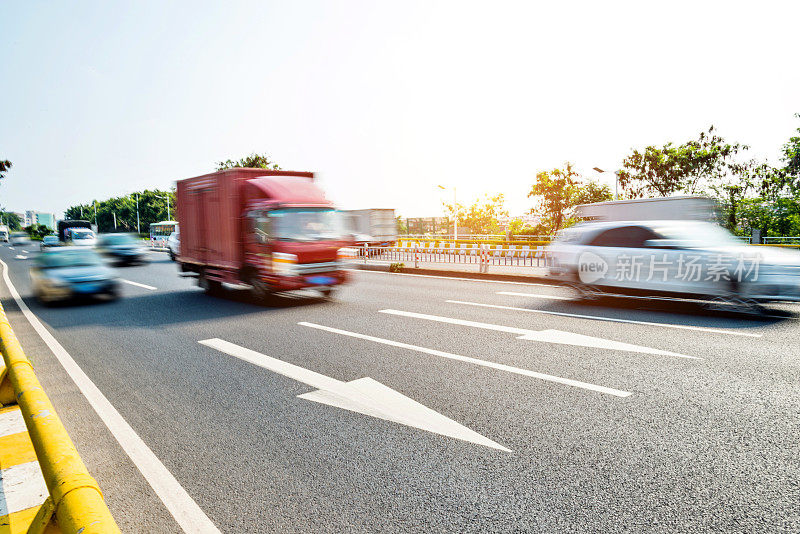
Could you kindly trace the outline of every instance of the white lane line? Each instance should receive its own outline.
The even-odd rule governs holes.
[[[373,273],[396,276],[407,277],[417,277],[432,278],[442,280],[454,280],[486,283],[505,284],[531,286],[560,287],[556,284],[528,282],[508,281],[481,279],[474,278],[458,277],[431,275],[408,273],[393,273],[386,271],[379,271],[356,269],[350,269],[350,271],[365,273]]]
[[[634,320],[614,318],[562,312],[556,312],[547,310],[531,309],[516,307],[455,300],[446,300],[447,303],[452,303],[475,306],[543,314],[560,316],[603,321],[645,325],[669,328],[682,329],[739,336],[760,338],[763,334],[730,331],[705,327],[701,327]]]
[[[38,461],[34,461],[13,466],[0,470],[0,517],[41,505],[49,495]]]
[[[367,335],[334,328],[307,322],[298,322],[299,325],[305,326],[329,332],[392,346],[450,359],[474,364],[490,368],[557,383],[621,397],[628,397],[633,393],[625,391],[589,383],[542,373],[507,365],[446,352]]]
[[[29,251],[25,250],[20,251],[24,254],[28,254],[28,252]]]
[[[15,259],[25,260],[28,259],[28,256],[24,256],[24,255],[19,254],[15,256]]]
[[[504,291],[500,291],[496,293],[502,295],[519,296],[523,296],[528,297],[555,300],[575,300],[570,297],[551,295],[541,294],[535,294],[514,292]]]
[[[148,285],[132,281],[125,279],[120,278],[119,281],[138,287],[139,287],[150,290],[157,290],[157,288],[153,286]]]
[[[21,411],[18,409],[12,409],[5,412],[0,413],[0,437],[24,432],[28,432]]]
[[[318,389],[297,397],[421,429],[434,433],[509,452],[510,450],[484,436],[390,388],[368,377],[361,378],[346,383],[301,367],[217,338],[198,341],[199,343]]]
[[[95,411],[107,426],[122,448],[128,455],[183,530],[188,533],[203,533],[216,534],[220,532],[213,523],[175,478],[76,363],[70,355],[44,326],[23,301],[9,277],[7,264],[0,259],[3,269],[3,278],[12,296],[26,318],[53,353]]]
[[[549,343],[588,347],[669,356],[691,359],[703,359],[697,357],[641,346],[580,334],[552,329],[548,329],[539,331],[452,318],[390,309],[386,309],[379,312],[395,315],[422,319],[439,322],[516,334],[519,339]]]

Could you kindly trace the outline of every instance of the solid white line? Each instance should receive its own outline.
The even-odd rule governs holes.
[[[301,322],[297,324],[329,332],[401,348],[450,359],[474,364],[486,367],[557,383],[621,397],[628,397],[633,393],[616,389],[542,373],[507,365],[445,352],[404,343],[343,330],[307,322]]]
[[[699,331],[749,337],[762,337],[763,334],[729,331],[705,327],[700,327],[685,325],[680,325],[634,320],[604,317],[553,311],[506,306],[454,300],[446,300],[447,303],[452,303],[490,308],[537,313],[560,316],[603,321],[636,324]],[[506,294],[514,294],[512,293],[503,293]]]
[[[147,285],[125,279],[124,279],[119,278],[120,281],[134,286],[139,287],[150,290],[156,290],[157,288],[153,286]]]
[[[552,295],[524,293],[504,291],[500,291],[496,293],[502,295],[518,296],[522,296],[536,298],[555,300],[574,300],[573,298],[569,297]]]
[[[0,471],[0,516],[4,516],[30,508],[41,505],[49,495],[38,461],[34,461],[5,468]]]
[[[77,364],[69,354],[29,309],[10,280],[6,263],[0,260],[3,267],[3,277],[12,296],[26,318],[50,349],[96,412],[128,455],[183,530],[188,533],[220,533],[216,527],[197,504],[169,471]]]
[[[349,269],[352,271],[366,273],[374,273],[406,277],[418,277],[431,278],[443,280],[455,280],[485,283],[506,284],[532,286],[559,287],[555,284],[511,281],[492,280],[472,278],[431,275],[408,273],[393,273],[385,271],[379,271],[356,269]]]
[[[12,409],[0,414],[0,437],[24,432],[28,432],[21,411],[18,409]]]

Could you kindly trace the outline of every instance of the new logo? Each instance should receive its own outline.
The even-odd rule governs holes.
[[[581,282],[587,284],[591,284],[603,278],[608,271],[608,264],[603,258],[591,252],[584,252],[579,256],[578,267],[578,276]]]

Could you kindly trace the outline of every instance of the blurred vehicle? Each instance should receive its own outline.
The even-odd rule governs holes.
[[[180,241],[180,231],[178,226],[176,224],[176,230],[170,234],[167,240],[167,245],[169,256],[172,261],[175,261],[179,253]]]
[[[397,222],[394,209],[364,209],[360,210],[346,210],[342,211],[345,217],[347,227],[352,233],[354,242],[358,245],[393,246],[398,239]]]
[[[174,221],[161,221],[163,222],[151,223],[150,226],[150,246],[153,248],[166,248],[168,238],[178,227],[178,223]]]
[[[97,238],[95,233],[91,229],[76,227],[67,229],[67,242],[74,246],[87,247],[94,247],[97,243]]]
[[[56,235],[49,235],[43,237],[40,245],[40,250],[43,250],[47,248],[60,245],[60,241]]]
[[[0,241],[6,242],[10,241],[9,240],[10,233],[8,227],[5,225],[0,225]]]
[[[138,241],[128,234],[103,234],[98,238],[97,245],[97,249],[100,253],[118,264],[127,264],[146,263],[148,260],[148,251],[141,245],[141,241]]]
[[[10,236],[10,245],[23,245],[29,243],[30,239],[27,233],[23,232],[13,232]]]
[[[97,230],[90,222],[85,220],[60,220],[57,224],[57,235],[59,240],[63,242],[68,241],[68,231],[72,228],[84,228],[92,230]]]
[[[553,264],[549,274],[572,285],[586,298],[609,292],[655,295],[664,294],[716,300],[728,304],[754,305],[759,302],[776,301],[800,301],[800,252],[775,248],[744,245],[726,230],[712,223],[701,221],[664,220],[660,221],[623,221],[584,223],[562,231],[546,250]]]
[[[178,260],[181,271],[197,274],[200,286],[210,292],[217,290],[223,282],[248,284],[258,299],[271,293],[306,288],[316,288],[325,295],[329,295],[349,278],[339,249],[352,243],[347,239],[341,215],[314,182],[313,173],[241,168],[235,168],[177,182],[177,201],[181,236]]]
[[[41,301],[47,303],[71,298],[75,296],[103,294],[115,298],[118,294],[118,283],[112,270],[106,266],[98,253],[92,249],[84,247],[55,247],[44,251],[36,257],[30,275],[35,296]]]

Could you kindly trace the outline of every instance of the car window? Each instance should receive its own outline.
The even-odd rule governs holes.
[[[648,228],[637,226],[625,226],[607,230],[597,235],[589,244],[593,246],[629,248],[644,248],[646,240],[655,239],[659,239],[660,236]]]

